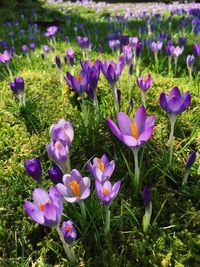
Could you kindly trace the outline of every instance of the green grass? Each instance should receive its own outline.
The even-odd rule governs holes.
[[[10,64],[14,76],[22,76],[25,81],[25,90],[27,101],[26,109],[21,108],[9,88],[10,79],[3,65],[0,66],[0,229],[0,266],[69,266],[64,251],[55,231],[37,224],[27,217],[23,208],[24,200],[32,197],[32,192],[38,185],[26,173],[23,165],[25,160],[39,155],[43,169],[43,188],[48,189],[52,184],[48,177],[47,172],[52,163],[47,154],[45,145],[50,141],[49,128],[61,118],[72,121],[74,127],[75,137],[70,150],[72,168],[77,168],[85,176],[89,175],[86,165],[88,159],[106,153],[110,160],[116,160],[116,168],[111,178],[112,182],[122,179],[122,187],[118,196],[111,206],[111,233],[104,235],[104,226],[105,212],[94,191],[93,177],[91,195],[86,201],[87,221],[82,220],[79,205],[65,203],[63,220],[69,218],[73,220],[77,228],[78,238],[74,246],[81,266],[193,266],[200,266],[199,250],[200,246],[200,201],[199,158],[192,169],[186,189],[182,193],[181,186],[186,158],[192,150],[199,150],[200,141],[199,134],[199,89],[200,79],[198,58],[192,82],[189,78],[185,63],[186,54],[193,53],[192,48],[195,37],[188,31],[187,35],[188,41],[184,54],[179,60],[177,77],[167,74],[167,59],[163,54],[159,56],[159,72],[155,71],[153,54],[148,55],[146,49],[142,52],[141,69],[142,74],[151,73],[154,83],[147,94],[147,115],[156,115],[156,124],[153,136],[147,144],[140,150],[139,157],[142,187],[148,185],[152,194],[153,211],[150,230],[146,237],[142,231],[142,220],[144,209],[141,192],[137,195],[133,192],[132,177],[134,170],[134,160],[132,152],[112,135],[106,124],[106,117],[114,119],[112,103],[111,89],[102,74],[98,86],[97,91],[100,107],[100,122],[95,121],[95,113],[89,99],[86,100],[89,113],[89,121],[88,134],[85,127],[79,99],[72,89],[67,86],[65,80],[61,85],[59,73],[49,54],[43,63],[40,56],[41,50],[40,41],[36,40],[36,51],[30,53],[31,64],[21,53],[20,46],[28,42],[27,36],[22,40],[17,37],[15,42],[17,55]],[[85,29],[91,29],[91,40],[94,44],[94,51],[88,52],[91,60],[101,57],[95,49],[100,41],[104,45],[104,38],[108,31],[104,12],[98,15],[92,10],[81,9],[72,11],[70,24],[66,26],[65,19],[61,12],[39,2],[36,6],[38,15],[37,20],[41,28],[41,44],[49,43],[43,35],[47,26],[55,24],[61,27],[64,32],[56,37],[56,48],[55,55],[63,55],[69,46],[74,48],[76,61],[74,74],[80,70],[79,61],[83,56],[76,42],[73,27],[81,23],[85,23]],[[167,115],[159,106],[159,96],[162,90],[169,92],[177,84],[182,93],[189,89],[192,96],[192,102],[188,110],[179,115],[175,127],[175,135],[173,165],[168,164],[169,155],[168,151],[169,123]],[[19,28],[26,29],[31,8],[27,5],[16,8],[13,1],[13,5],[0,11],[1,22],[9,21],[11,13],[19,22]],[[128,92],[129,85],[125,68],[120,83],[116,86],[122,90],[121,111],[128,111]],[[133,75],[131,84],[134,109],[130,115],[134,115],[135,111],[141,104],[140,93],[135,81],[136,77]],[[144,20],[130,22],[126,33],[133,36],[138,35],[137,26],[146,24]],[[176,40],[182,33],[175,34],[179,16],[174,16],[172,33]],[[106,46],[103,58],[117,59]],[[7,35],[10,30],[6,27],[1,27],[0,32],[7,40]],[[94,30],[98,21],[100,32],[96,40]],[[69,35],[70,45],[63,41],[63,35]],[[63,64],[63,76],[69,68]],[[23,12],[25,20],[20,22],[20,16]],[[163,21],[163,31],[167,30]]]

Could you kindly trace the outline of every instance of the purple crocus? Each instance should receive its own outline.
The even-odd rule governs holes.
[[[170,93],[169,96],[164,92],[161,93],[160,98],[160,106],[168,113],[170,121],[171,126],[170,139],[169,137],[170,155],[170,164],[172,161],[173,143],[174,127],[176,119],[179,113],[180,113],[186,110],[190,104],[191,100],[191,96],[189,91],[185,92],[186,93],[182,96],[178,87],[173,87],[173,88]]]
[[[136,49],[136,47],[139,41],[138,37],[130,37],[129,40],[129,44],[130,44],[132,48]]]
[[[10,87],[13,92],[16,96],[18,99],[19,97],[19,95],[23,95],[24,93],[24,81],[22,77],[20,76],[18,77],[16,77],[13,82],[10,82]]]
[[[30,45],[29,46],[32,51],[36,50],[35,49],[35,44],[34,43],[30,43]]]
[[[85,37],[78,36],[77,38],[77,42],[81,49],[86,49],[90,47],[90,45],[89,40],[87,36],[83,36]]]
[[[74,224],[71,220],[67,220],[69,221],[64,221],[62,224],[61,230],[65,241],[68,245],[69,244],[73,243],[76,238],[77,235],[76,230]]]
[[[25,52],[25,54],[28,53],[28,46],[26,45],[22,45],[21,48],[24,54]]]
[[[150,44],[150,48],[154,54],[156,54],[161,50],[162,46],[162,42],[160,41],[156,41],[158,42],[151,42]]]
[[[45,33],[45,36],[50,38],[54,37],[58,30],[58,27],[56,26],[51,26],[49,27],[48,27]]]
[[[75,54],[73,49],[71,48],[70,47],[67,51],[67,58],[71,66],[75,65],[74,64],[74,56]]]
[[[193,46],[193,48],[197,56],[200,58],[200,45],[196,43],[194,43]]]
[[[44,189],[36,188],[33,193],[33,198],[34,202],[33,203],[27,200],[25,201],[24,206],[26,212],[29,217],[30,217],[36,222],[42,225],[51,227],[58,226],[60,222],[63,208],[61,196],[55,186],[51,187],[48,194]]]
[[[143,190],[143,200],[144,204],[146,207],[150,204],[151,198],[151,194],[148,187],[146,185]]]
[[[108,206],[113,202],[117,195],[120,189],[121,185],[121,181],[116,182],[112,187],[112,185],[110,181],[108,181],[108,180],[103,183],[102,184],[99,180],[95,180],[95,187],[97,195],[100,200],[104,205]]]
[[[132,49],[130,44],[128,45],[123,46],[123,48],[124,58],[126,63],[130,68],[130,66],[132,63]]]
[[[196,156],[197,156],[195,151],[192,151],[188,158],[186,162],[185,168],[185,172],[182,182],[182,186],[186,185],[188,178],[188,177],[190,173],[191,168],[195,162],[196,160]]]
[[[48,45],[44,45],[43,47],[43,51],[46,53],[50,52],[49,51],[49,46]]]
[[[110,163],[106,155],[105,154],[100,158],[95,157],[93,160],[93,165],[91,161],[88,162],[88,168],[90,172],[90,173],[94,178],[95,179],[99,180],[99,182],[103,183],[107,180],[110,179],[111,175],[112,175],[115,168],[115,162],[113,159]]]
[[[66,121],[66,120],[62,118],[56,124],[52,125],[50,129],[50,134],[51,138],[55,143],[58,139],[59,140],[64,144],[69,146],[72,142],[74,138],[74,132],[73,127],[71,123],[72,122]]]
[[[10,62],[8,61],[10,61],[12,57],[12,53],[10,51],[6,50],[5,49],[4,53],[0,53],[0,61],[1,63],[5,63],[6,64]]]
[[[136,56],[139,57],[142,51],[143,46],[141,42],[138,42],[137,46],[136,47]]]
[[[116,51],[120,49],[120,41],[118,40],[110,40],[108,43],[110,48],[112,49],[110,50]]]
[[[55,58],[55,62],[58,69],[61,70],[61,60],[59,56],[57,55]]]
[[[63,183],[58,183],[56,186],[61,195],[63,196],[66,201],[71,203],[76,202],[80,202],[89,197],[90,193],[90,180],[87,176],[83,178],[78,170],[74,169],[71,172],[71,174],[65,174],[63,177]]]
[[[183,37],[179,37],[179,38],[178,42],[180,47],[182,47],[186,45],[187,39],[188,38]]]
[[[51,180],[54,184],[62,183],[63,174],[61,170],[58,166],[54,165],[53,165],[51,169],[48,170],[48,175]]]
[[[145,101],[146,103],[145,97],[147,96],[145,96],[148,89],[152,86],[153,82],[153,80],[150,75],[149,73],[146,78],[143,76],[137,78],[136,80],[137,84],[141,91],[141,95],[143,104],[145,107]]]
[[[24,164],[24,166],[26,170],[27,173],[35,180],[39,183],[43,182],[42,181],[42,171],[41,164],[39,158],[35,157],[34,158],[30,160],[26,160]]]
[[[75,90],[79,95],[83,97],[83,95],[87,88],[89,81],[89,79],[86,73],[84,72],[80,72],[78,76],[76,77],[75,77],[68,72],[67,72],[65,77],[64,77],[69,86]]]
[[[187,66],[189,73],[190,78],[192,78],[192,72],[195,59],[194,55],[188,55],[186,59]]]

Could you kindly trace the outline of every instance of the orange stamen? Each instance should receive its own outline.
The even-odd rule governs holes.
[[[44,212],[45,210],[45,205],[41,203],[39,203],[38,206],[40,210]]]
[[[57,143],[56,146],[57,149],[60,150],[62,146],[62,144],[61,143]]]
[[[72,191],[75,197],[80,197],[80,185],[76,182],[78,181],[73,181],[69,183]]]
[[[67,230],[65,231],[72,233],[73,229],[71,225],[69,224],[68,224],[65,229]]]
[[[103,194],[106,195],[108,195],[110,192],[108,188],[104,188],[103,190]]]
[[[138,130],[137,125],[134,120],[131,124],[132,134],[132,136],[136,139],[138,139]]]
[[[98,159],[97,160],[98,168],[103,172],[105,168],[105,167],[104,163],[100,161],[102,160]]]
[[[78,75],[76,78],[79,83],[82,81],[83,77]]]

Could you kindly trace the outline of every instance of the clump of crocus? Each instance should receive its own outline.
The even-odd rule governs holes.
[[[0,62],[6,65],[7,70],[10,76],[11,80],[13,80],[13,76],[11,71],[9,67],[9,63],[12,58],[12,53],[10,51],[6,50],[5,49],[4,53],[0,53]]]
[[[191,100],[191,96],[189,91],[185,92],[184,96],[183,94],[182,96],[178,87],[173,87],[173,88],[170,93],[169,96],[164,92],[163,91],[160,95],[160,105],[168,114],[170,120],[171,128],[170,136],[169,140],[170,154],[170,165],[172,161],[173,146],[173,142],[174,130],[175,122],[177,118],[178,114],[186,110],[190,104]]]
[[[194,151],[192,151],[187,160],[185,167],[185,172],[182,182],[182,186],[186,185],[188,178],[188,177],[190,173],[190,171],[192,167],[196,160],[196,152]]]
[[[25,107],[26,101],[24,91],[24,81],[22,77],[20,76],[18,77],[16,77],[13,82],[10,82],[10,87],[14,94],[17,99],[19,100],[20,104],[24,105]]]
[[[46,145],[46,148],[48,153],[51,158],[55,163],[55,164],[59,166],[63,172],[63,174],[71,171],[70,161],[69,154],[69,147],[74,137],[74,132],[72,124],[68,121],[63,120],[65,119],[60,119],[56,124],[52,125],[50,129],[51,143]]]
[[[121,141],[129,147],[130,147],[133,152],[134,156],[135,164],[135,173],[134,180],[133,180],[136,191],[138,190],[140,173],[138,162],[138,152],[141,146],[142,146],[148,141],[152,134],[154,129],[155,117],[151,115],[148,119],[146,116],[146,111],[143,105],[141,106],[140,106],[136,112],[134,119],[130,118],[127,114],[123,112],[119,112],[117,115],[117,119],[119,127],[109,118],[107,119],[107,123],[109,127],[115,136]]]
[[[149,73],[146,78],[143,76],[137,78],[136,80],[137,84],[141,91],[141,96],[143,104],[145,107],[146,99],[146,93],[152,85],[154,80],[151,77]]]
[[[67,220],[69,221],[64,221],[62,224],[61,230],[65,241],[68,244],[72,244],[76,238],[77,235],[76,230],[74,224],[71,220]]]
[[[84,200],[89,197],[90,193],[90,180],[87,176],[83,178],[78,170],[74,169],[73,169],[70,174],[67,174],[63,176],[63,183],[58,183],[56,186],[61,195],[64,197],[65,201],[72,203],[77,202],[80,204],[82,216],[85,218],[86,216],[86,212],[85,207]]]
[[[118,61],[116,64],[114,61],[106,61],[102,62],[101,67],[101,69],[105,77],[110,84],[112,89],[113,99],[115,108],[115,112],[117,112],[119,111],[119,107],[117,99],[117,94],[115,86],[117,81],[118,81],[119,77],[121,76],[124,65],[124,58],[119,56]]]
[[[101,183],[102,183],[109,179],[113,173],[113,172],[115,168],[115,162],[113,159],[110,163],[108,158],[105,154],[100,158],[95,157],[93,160],[93,162],[89,161],[88,164],[88,168],[90,172],[90,174],[94,177],[95,181],[96,179]]]
[[[34,158],[30,160],[26,160],[24,164],[24,166],[26,170],[27,173],[35,180],[39,183],[43,182],[42,181],[42,171],[41,164],[39,158],[35,157]]]
[[[192,76],[192,72],[195,59],[194,55],[188,55],[186,59],[187,66],[190,78],[191,80]]]
[[[54,184],[62,183],[63,173],[59,167],[55,165],[53,165],[51,169],[48,170],[48,175],[51,180]]]
[[[121,181],[116,182],[112,187],[112,185],[110,181],[108,181],[108,180],[102,183],[97,179],[95,181],[95,187],[97,195],[101,202],[105,205],[106,211],[105,230],[105,234],[109,232],[110,230],[110,208],[109,210],[110,205],[114,200],[116,198],[121,186]]]
[[[55,187],[50,187],[49,193],[47,192],[43,189],[38,188],[34,190],[33,194],[33,198],[34,202],[33,203],[27,200],[24,203],[24,208],[28,216],[30,217],[36,222],[42,225],[50,227],[54,227],[59,235],[62,242],[67,256],[69,260],[73,262],[75,261],[75,257],[74,253],[73,248],[69,247],[65,241],[63,237],[63,235],[59,227],[59,226],[61,219],[63,207],[61,196],[56,187],[54,186]]]
[[[152,212],[152,209],[151,194],[149,189],[146,185],[143,190],[143,200],[145,208],[145,213],[143,217],[143,223],[142,221],[143,229],[144,233],[147,233],[148,229],[149,229]]]

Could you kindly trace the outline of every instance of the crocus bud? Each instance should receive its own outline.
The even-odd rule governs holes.
[[[150,203],[151,199],[151,195],[148,187],[146,185],[143,190],[143,201],[145,206],[147,207]]]
[[[18,98],[19,94],[23,94],[24,92],[24,82],[23,78],[19,76],[20,77],[18,77],[14,79],[14,82],[10,82],[10,87],[14,94],[15,94]]]
[[[43,52],[42,54],[41,52],[41,57],[43,61],[45,57]]]
[[[194,55],[188,55],[186,60],[187,66],[190,70],[191,68],[192,70],[193,66],[195,60]]]
[[[57,55],[55,59],[56,64],[59,70],[61,69],[61,61],[59,56]]]
[[[27,45],[22,45],[22,47],[21,47],[23,52],[26,53],[28,53],[28,49]]]
[[[69,220],[68,221],[64,221],[61,228],[62,233],[66,243],[69,244],[73,243],[73,242],[76,238],[77,235],[75,227],[73,222]]]
[[[131,97],[129,101],[130,109],[132,111],[134,103],[133,104],[133,99]]]
[[[117,100],[120,107],[121,97],[121,90],[119,89],[117,89]]]
[[[143,200],[145,207],[145,213],[143,217],[143,223],[142,221],[143,229],[144,233],[147,233],[148,229],[149,229],[152,212],[152,209],[151,196],[150,192],[147,186],[145,186],[143,192]]]
[[[51,180],[54,184],[62,183],[63,174],[59,167],[55,165],[53,165],[51,169],[48,170],[48,175]]]
[[[190,169],[195,162],[196,160],[196,153],[194,150],[189,156],[186,163],[185,168],[186,170]]]
[[[24,164],[24,166],[28,174],[35,180],[39,183],[43,182],[42,181],[42,170],[39,158],[35,157],[34,158],[30,160],[26,160]]]
[[[34,51],[35,49],[35,45],[36,44],[32,43],[29,45],[30,49]]]

